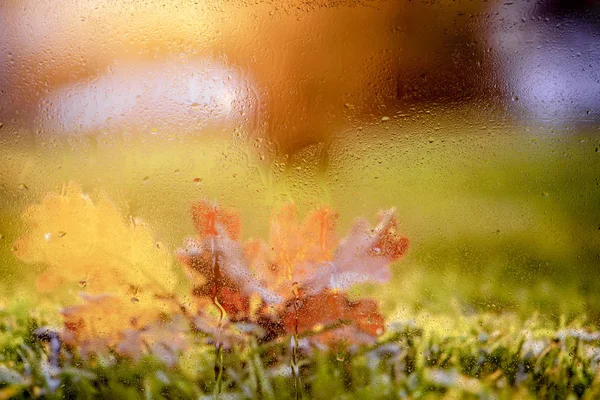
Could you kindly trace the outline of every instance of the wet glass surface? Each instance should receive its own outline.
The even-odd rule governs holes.
[[[0,397],[57,397],[274,398],[537,397],[600,396],[598,368],[600,332],[600,9],[596,1],[288,1],[284,2],[206,1],[5,1],[0,2],[0,337]]]

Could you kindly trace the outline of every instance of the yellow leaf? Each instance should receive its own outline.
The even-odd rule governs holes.
[[[88,293],[93,294],[105,293],[124,294],[134,296],[139,292],[151,288],[153,292],[171,291],[175,283],[172,267],[172,256],[164,246],[157,244],[147,226],[141,223],[125,218],[108,198],[101,196],[95,201],[83,193],[80,187],[72,182],[63,188],[62,193],[50,193],[38,204],[31,205],[24,214],[23,218],[27,233],[15,242],[16,257],[27,263],[47,265],[47,269],[38,279],[38,290],[49,291],[63,284],[77,284]]]

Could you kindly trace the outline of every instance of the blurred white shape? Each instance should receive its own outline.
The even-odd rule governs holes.
[[[52,92],[43,100],[37,122],[47,130],[56,133],[77,133],[84,134],[133,131],[156,133],[164,132],[175,133],[177,129],[191,131],[209,128],[218,129],[230,128],[244,123],[255,111],[257,102],[249,82],[239,71],[210,60],[197,60],[192,62],[187,61],[116,64],[95,78],[60,87]]]
[[[510,108],[523,113],[525,117],[552,123],[593,121],[600,116],[600,43],[597,38],[599,32],[596,24],[583,14],[554,15],[550,12],[552,3],[526,2],[498,2],[496,9],[497,13],[493,23],[489,25],[489,38],[497,57],[497,65],[502,67],[504,79],[510,91],[506,96],[513,100]]]

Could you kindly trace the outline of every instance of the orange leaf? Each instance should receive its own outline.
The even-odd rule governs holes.
[[[305,251],[304,256],[306,260],[310,262],[319,263],[331,261],[333,254],[338,242],[335,232],[337,221],[337,214],[328,206],[315,210],[306,217],[301,230],[302,235],[305,241]]]
[[[301,296],[297,313],[298,323],[298,330],[300,334],[308,331],[318,329],[339,323],[339,328],[324,332],[321,341],[332,342],[343,340],[355,343],[372,340],[384,332],[384,317],[379,313],[377,303],[372,300],[361,300],[353,301],[348,299],[345,295],[334,293],[330,291],[325,291],[315,295]],[[283,317],[288,334],[293,332],[296,317],[292,300],[286,304],[286,311]]]
[[[408,247],[408,240],[397,232],[398,226],[393,209],[380,213],[378,223],[373,229],[365,219],[358,219],[347,238],[338,244],[335,234],[337,215],[327,206],[309,213],[302,221],[295,205],[288,202],[271,218],[270,245],[260,240],[251,240],[242,248],[239,242],[231,239],[223,225],[214,225],[215,236],[195,239],[180,254],[180,259],[204,279],[194,290],[194,294],[205,307],[214,292],[215,283],[218,288],[218,299],[232,321],[254,322],[264,329],[267,341],[286,333],[292,333],[297,322],[300,333],[319,327],[340,323],[339,327],[318,336],[322,344],[336,341],[359,342],[371,342],[384,331],[384,320],[375,301],[367,300],[350,301],[341,291],[361,282],[386,282],[391,275],[390,264],[403,255]],[[260,298],[256,308],[250,298],[258,294]],[[220,275],[215,276],[214,262],[219,264]],[[282,305],[281,298],[288,299]]]
[[[395,261],[405,253],[408,247],[408,239],[397,233],[397,222],[394,209],[380,213],[377,227],[371,228],[367,220],[361,219],[356,221],[350,233],[339,245],[333,259],[327,266],[315,270],[305,281],[305,289],[311,294],[315,294],[327,288],[338,290],[345,290],[356,284],[366,282],[385,283],[391,278],[390,264]]]
[[[200,201],[192,207],[192,218],[197,231],[200,237],[204,238],[218,235],[218,226],[222,227],[224,231],[231,240],[239,240],[241,233],[241,221],[238,213],[233,210],[217,206],[216,204],[212,205],[207,201]]]
[[[266,244],[261,240],[257,239],[253,239],[247,243],[244,250],[246,259],[251,270],[255,274],[262,285],[269,288],[277,293],[285,292],[285,288],[289,288],[289,281],[287,277],[287,271],[282,264],[276,262],[272,252],[268,248]]]
[[[337,220],[337,215],[328,206],[314,211],[306,217],[304,221],[300,221],[298,210],[292,202],[283,206],[278,213],[274,215],[271,221],[270,240],[271,247],[275,255],[275,262],[283,266],[288,278],[288,285],[294,282],[301,282],[312,273],[316,265],[322,264],[330,261],[337,242],[335,235],[335,227]]]

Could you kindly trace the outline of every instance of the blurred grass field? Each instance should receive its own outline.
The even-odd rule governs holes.
[[[574,133],[541,128],[511,126],[508,122],[465,116],[441,112],[434,116],[422,112],[344,131],[330,144],[327,170],[322,170],[323,145],[316,145],[289,156],[276,155],[265,141],[235,133],[230,137],[178,137],[161,132],[143,138],[98,136],[94,138],[61,138],[6,140],[1,149],[0,192],[2,211],[0,218],[0,259],[6,294],[35,292],[31,277],[42,268],[21,265],[12,254],[13,241],[21,234],[20,217],[29,204],[40,201],[46,192],[58,192],[64,183],[74,181],[91,193],[105,192],[123,211],[123,216],[141,218],[153,228],[156,239],[174,251],[193,230],[189,216],[190,203],[203,197],[237,208],[246,222],[244,237],[267,236],[269,214],[284,201],[293,200],[304,210],[327,202],[340,213],[339,234],[343,237],[353,219],[361,215],[373,219],[378,209],[396,206],[403,233],[412,240],[408,255],[394,269],[394,281],[384,288],[362,288],[381,300],[389,317],[406,317],[421,311],[443,313],[457,307],[467,314],[477,311],[496,312],[511,311],[526,317],[535,311],[556,321],[562,315],[585,315],[597,325],[600,312],[600,143],[594,131]]]
[[[506,124],[445,124],[451,127],[439,130],[439,125],[399,120],[348,132],[331,146],[329,166],[323,177],[319,169],[320,145],[293,156],[274,158],[259,141],[211,139],[129,141],[106,137],[74,144],[52,139],[40,145],[3,146],[3,167],[0,177],[2,191],[1,256],[6,283],[21,281],[23,270],[11,255],[11,243],[19,234],[19,218],[28,203],[39,201],[47,191],[58,191],[67,180],[81,183],[85,190],[106,192],[127,214],[142,218],[155,228],[158,239],[175,249],[191,231],[189,204],[200,197],[212,198],[239,209],[245,221],[254,221],[244,228],[245,236],[266,236],[268,215],[280,202],[292,199],[305,209],[328,202],[340,213],[342,235],[355,216],[372,216],[380,208],[396,206],[404,232],[412,241],[410,253],[396,269],[396,282],[379,293],[390,311],[403,304],[416,309],[433,307],[440,311],[451,301],[457,301],[467,308],[528,313],[537,309],[554,316],[586,312],[595,317],[598,313],[598,276],[600,272],[600,155],[597,151],[600,141],[591,135],[557,133],[546,130],[506,129]]]

